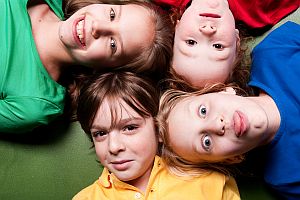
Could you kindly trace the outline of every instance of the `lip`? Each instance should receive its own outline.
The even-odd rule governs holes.
[[[82,48],[83,48],[87,45],[86,44],[85,40],[82,44],[78,37],[77,32],[77,24],[81,21],[83,20],[83,26],[82,33],[84,41],[85,39],[85,16],[83,16],[85,15],[81,16],[75,20],[74,20],[73,24],[73,28],[72,33],[73,31],[73,37],[75,41],[78,45],[79,46]]]
[[[221,16],[217,14],[211,13],[201,13],[198,15],[204,17],[217,18],[221,18]]]
[[[235,133],[237,137],[240,137],[245,134],[249,126],[248,120],[246,116],[240,111],[236,111],[233,116],[233,126]]]
[[[121,160],[119,161],[112,161],[111,164],[113,168],[119,171],[123,171],[127,170],[130,166],[130,162],[131,164],[132,160]]]

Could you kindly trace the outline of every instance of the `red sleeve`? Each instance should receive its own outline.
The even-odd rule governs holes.
[[[152,1],[159,5],[166,5],[182,9],[184,9],[188,3],[189,2],[192,0],[154,0]]]
[[[268,26],[273,26],[283,18],[289,14],[297,9],[300,5],[300,0],[228,0],[229,5],[232,12],[234,16],[237,21],[241,21],[251,28],[262,28]]]

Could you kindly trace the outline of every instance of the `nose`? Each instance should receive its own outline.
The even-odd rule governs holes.
[[[125,150],[125,146],[121,138],[120,133],[119,135],[117,131],[111,131],[109,134],[108,149],[111,154],[115,155],[119,153],[120,152]]]
[[[200,25],[199,29],[200,31],[201,32],[206,35],[211,35],[215,33],[217,29],[216,26],[213,25],[209,22],[204,23],[206,24]]]
[[[220,116],[216,118],[215,119],[208,122],[207,123],[205,129],[205,131],[210,133],[214,133],[221,136],[225,134],[225,124],[223,116]]]
[[[100,23],[102,22],[98,20],[94,20],[92,23],[92,36],[96,39],[97,39],[101,36],[105,36],[110,35],[113,33],[113,29],[114,29],[111,23],[104,22]]]
[[[219,1],[212,0],[208,0],[207,3],[207,5],[211,8],[218,8],[220,4]]]

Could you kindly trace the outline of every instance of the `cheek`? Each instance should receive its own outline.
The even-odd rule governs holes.
[[[108,152],[108,151],[104,144],[96,143],[95,146],[95,151],[98,158],[101,163],[105,164],[106,156],[106,152]]]
[[[87,50],[86,55],[86,59],[87,59],[91,60],[95,62],[99,62],[107,60],[110,56],[108,52],[105,49],[100,43],[94,43],[94,44],[90,46]]]

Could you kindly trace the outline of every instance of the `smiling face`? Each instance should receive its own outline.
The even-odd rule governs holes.
[[[114,117],[114,121],[112,121],[110,104],[106,98],[97,112],[90,131],[92,135],[97,155],[101,163],[106,168],[122,181],[127,182],[135,186],[137,182],[148,181],[157,150],[158,141],[155,132],[154,121],[152,117],[147,118],[143,118],[123,101],[115,101],[113,104],[116,112]]]
[[[198,163],[202,161],[221,161],[227,158],[233,158],[234,156],[241,155],[259,145],[265,137],[263,133],[267,130],[268,124],[268,119],[265,112],[262,107],[250,98],[246,97],[241,97],[230,93],[223,92],[219,93],[213,93],[197,96],[191,96],[179,101],[171,111],[168,118],[168,136],[172,150],[181,157],[192,162]]]
[[[59,31],[60,40],[66,48],[74,61],[86,66],[93,67],[115,67],[125,64],[141,53],[142,49],[146,49],[153,43],[154,27],[152,19],[148,10],[141,6],[132,4],[122,5],[96,4],[92,4],[79,10],[65,21],[61,23]]]
[[[239,31],[235,27],[235,22],[226,0],[193,0],[191,6],[189,6],[178,23],[177,23],[174,42],[173,59],[172,65],[177,74],[181,75],[195,86],[202,87],[207,83],[224,82],[230,75],[233,69],[237,50],[237,45],[239,42]]]

